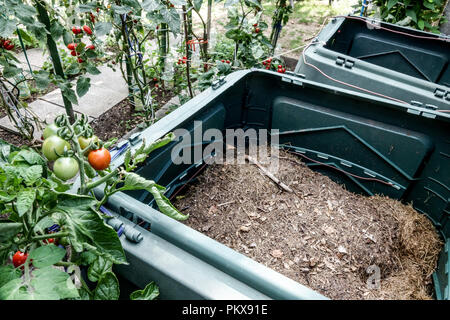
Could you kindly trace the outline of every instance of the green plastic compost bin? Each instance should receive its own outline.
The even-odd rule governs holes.
[[[279,145],[304,154],[309,158],[325,165],[309,162],[309,166],[345,185],[348,190],[368,195],[381,194],[410,203],[433,222],[446,244],[440,256],[438,269],[433,278],[437,299],[449,299],[450,193],[450,114],[413,105],[408,105],[373,96],[310,81],[297,76],[259,70],[248,70],[232,73],[133,138],[133,149],[140,145],[139,140],[153,141],[176,129],[184,128],[191,136],[200,124],[204,130],[212,128],[222,131],[232,128],[270,129],[273,138],[278,128]],[[121,237],[130,265],[119,267],[117,272],[141,288],[152,279],[159,283],[164,298],[233,299],[249,298],[290,299],[320,299],[324,296],[258,263],[179,222],[166,216],[155,209],[152,196],[146,191],[113,194],[106,207],[127,226],[125,234]],[[166,187],[168,197],[193,176],[203,162],[175,165],[171,159],[172,149],[186,142],[181,138],[152,153],[137,173]],[[120,166],[124,160],[123,153],[111,165]],[[200,143],[204,147],[212,142],[204,138]],[[102,196],[102,187],[95,190],[97,196]],[[360,179],[356,176],[377,179]]]
[[[450,36],[438,35],[382,22],[369,18],[348,16],[332,18],[299,59],[295,71],[307,79],[355,91],[392,99],[398,102],[408,103],[427,108],[431,110],[440,109],[450,110]]]

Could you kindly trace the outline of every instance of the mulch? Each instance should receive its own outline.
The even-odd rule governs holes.
[[[280,151],[280,169],[273,174],[292,189],[293,193],[284,191],[252,164],[230,165],[212,164],[185,190],[185,194],[177,197],[174,203],[177,208],[191,215],[185,224],[280,273],[333,299],[433,299],[432,274],[436,267],[438,256],[443,244],[431,222],[408,205],[383,196],[368,197],[348,192],[344,186],[334,182],[329,178],[308,168],[298,157],[285,151]],[[380,288],[368,287],[368,281],[373,282],[374,265],[380,270]]]

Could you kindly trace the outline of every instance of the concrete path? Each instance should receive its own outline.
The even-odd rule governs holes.
[[[78,99],[78,104],[73,106],[74,112],[87,114],[92,121],[128,96],[128,87],[119,70],[115,72],[110,68],[105,65],[98,68],[102,72],[98,75],[88,75],[91,80],[91,86],[88,92],[82,97]],[[28,107],[44,121],[51,123],[58,114],[65,113],[63,99],[59,88],[33,101]],[[48,56],[39,49],[32,49],[27,51],[28,57],[32,68],[40,68]],[[12,130],[18,132],[7,116],[0,120],[0,126],[6,129]],[[28,70],[28,66],[25,58],[23,54],[18,56],[24,70]],[[35,138],[41,137],[41,132],[35,132]],[[74,88],[76,88],[76,80],[73,80]]]

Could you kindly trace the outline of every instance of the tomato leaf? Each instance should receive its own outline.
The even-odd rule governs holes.
[[[118,300],[120,293],[119,287],[119,283],[115,275],[111,272],[106,272],[103,276],[99,281],[95,290],[94,295],[94,300]]]
[[[32,209],[36,196],[36,190],[34,189],[23,189],[25,190],[20,190],[17,196],[16,204],[17,212],[20,218],[22,216],[30,210]]]
[[[107,258],[118,264],[126,263],[125,255],[119,239],[114,229],[105,223],[98,212],[94,209],[97,204],[97,200],[91,197],[66,193],[59,193],[57,209],[63,216],[64,223],[71,235],[70,239],[73,249],[77,252],[81,252],[85,250],[91,250],[99,255],[103,255]]]
[[[104,274],[111,271],[113,263],[111,260],[103,258],[102,256],[97,256],[97,258],[94,262],[90,264],[88,271],[88,277],[90,281],[95,282],[102,278]]]
[[[97,22],[95,25],[95,33],[97,37],[101,37],[105,35],[109,34],[112,29],[112,24],[109,22]]]
[[[77,81],[76,89],[77,93],[78,96],[81,97],[85,95],[88,91],[90,87],[90,78],[80,76]]]
[[[162,187],[158,186],[156,184],[149,189],[147,189],[153,196],[160,211],[166,215],[176,220],[180,220],[181,221],[185,220],[189,218],[189,214],[185,215],[178,211],[173,205],[168,198],[164,196],[162,189]]]
[[[50,266],[62,260],[66,253],[65,249],[58,247],[53,244],[47,244],[49,245],[42,246],[30,252],[30,259],[32,259],[32,264],[37,268],[42,268]]]
[[[21,277],[22,273],[19,269],[15,268],[11,265],[6,265],[8,266],[0,266],[0,288],[7,283],[12,280],[17,279]]]
[[[3,242],[13,237],[22,230],[22,226],[23,227],[22,223],[8,222],[4,222],[0,223],[0,242]],[[1,276],[1,271],[0,274]]]
[[[22,71],[22,69],[9,65],[3,69],[3,76],[6,78],[11,78],[21,73]]]
[[[130,300],[152,300],[156,299],[159,295],[159,289],[157,285],[152,281],[142,290],[137,290],[130,294]]]
[[[50,267],[45,267],[47,268],[33,270],[31,280],[29,283],[25,282],[20,278],[11,280],[0,288],[0,300],[54,300],[72,298],[79,298],[78,290],[75,287],[68,274],[61,270]]]

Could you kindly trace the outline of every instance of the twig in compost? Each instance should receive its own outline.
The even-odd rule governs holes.
[[[247,155],[245,155],[245,159],[249,161],[251,163],[255,165],[268,177],[274,182],[278,185],[284,190],[291,193],[294,191],[288,186],[282,182],[277,178],[270,172],[262,166],[254,159],[251,157]]]

